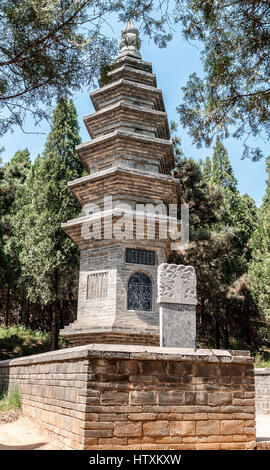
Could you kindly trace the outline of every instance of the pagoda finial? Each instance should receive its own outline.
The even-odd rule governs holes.
[[[118,57],[121,57],[125,55],[131,55],[137,58],[141,58],[141,55],[139,51],[141,45],[141,41],[139,37],[139,32],[137,28],[131,20],[129,20],[126,25],[122,31],[122,36],[120,42],[120,53]]]

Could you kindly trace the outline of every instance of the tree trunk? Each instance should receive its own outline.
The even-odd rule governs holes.
[[[59,280],[58,273],[58,269],[56,269],[55,274],[55,282],[54,284],[55,288],[56,300],[53,302],[52,306],[51,319],[52,317],[51,328],[51,350],[57,350],[59,345],[58,344],[59,329],[58,326],[58,313],[59,309],[58,294]]]
[[[59,336],[57,321],[57,311],[55,303],[52,307],[52,311],[51,315],[52,319],[51,326],[51,350],[57,350],[58,348],[58,334]]]
[[[228,306],[226,305],[225,322],[224,340],[225,349],[228,349],[229,347],[229,333],[228,316]]]
[[[60,329],[63,329],[65,325],[64,322],[64,312],[67,311],[67,307],[66,302],[63,302],[61,306],[60,307]]]
[[[8,285],[7,292],[7,301],[6,305],[5,320],[5,324],[6,328],[8,327],[9,323],[9,318],[10,302],[10,288]]]
[[[201,298],[201,308],[200,315],[201,333],[201,337],[204,338],[205,336],[205,299],[203,298]]]
[[[219,315],[220,314],[216,313],[216,348],[219,349],[220,349],[220,326]]]
[[[23,294],[20,304],[19,309],[19,323],[22,324],[23,322],[23,314],[25,303],[25,298]]]
[[[27,305],[26,312],[25,325],[27,329],[29,326],[30,314],[30,310],[29,301],[27,298]]]

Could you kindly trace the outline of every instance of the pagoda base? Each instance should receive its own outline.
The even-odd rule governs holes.
[[[91,344],[96,344],[100,343],[105,344],[145,345],[152,346],[159,346],[160,343],[159,328],[148,328],[143,331],[139,329],[133,328],[132,329],[116,327],[110,326],[112,327],[93,328],[82,325],[80,327],[78,324],[75,326],[67,327],[60,331],[60,336],[69,341],[75,346],[79,346]]]

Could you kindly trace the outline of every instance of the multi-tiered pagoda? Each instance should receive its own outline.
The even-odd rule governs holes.
[[[166,236],[161,237],[155,223],[151,227],[151,215],[148,208],[148,221],[144,216],[145,204],[152,204],[152,223],[154,219],[156,205],[161,204],[166,208],[170,203],[177,204],[177,180],[168,174],[175,166],[173,148],[161,90],[157,88],[156,80],[151,63],[141,60],[139,33],[131,20],[123,30],[119,54],[106,73],[100,81],[100,88],[90,95],[96,112],[83,119],[92,140],[77,147],[77,154],[90,175],[68,183],[70,189],[83,208],[83,215],[62,225],[63,230],[79,247],[81,254],[77,320],[60,332],[75,345],[88,343],[159,344],[159,313],[157,303],[157,266],[166,261],[169,250],[169,242]]]

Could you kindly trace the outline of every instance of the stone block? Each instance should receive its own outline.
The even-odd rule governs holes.
[[[140,405],[155,404],[157,401],[157,393],[154,391],[131,391],[129,395],[129,404],[132,405]]]
[[[221,434],[225,435],[229,434],[230,435],[236,434],[240,434],[244,432],[244,421],[238,420],[224,420],[222,421],[221,422]]]
[[[201,435],[219,435],[220,433],[220,421],[216,420],[203,420],[201,421],[196,421],[196,435],[200,436]]]
[[[184,403],[184,393],[183,391],[171,390],[166,390],[162,391],[158,391],[158,403],[162,405],[183,405]]]
[[[142,436],[142,423],[132,422],[123,422],[121,421],[117,422],[117,420],[114,424],[114,435],[117,437],[131,437]]]
[[[195,421],[174,421],[170,422],[170,435],[173,436],[194,436],[195,434]]]
[[[211,405],[222,405],[220,406],[232,404],[232,393],[230,392],[213,392],[208,394],[208,404]]]
[[[149,422],[143,423],[143,434],[146,436],[168,436],[170,433],[169,422],[167,421],[160,421],[152,422],[153,421]]]
[[[172,348],[195,348],[196,344],[196,308],[191,305],[181,305],[160,303],[160,334],[161,346]]]
[[[128,415],[128,419],[132,421],[155,421],[158,417],[159,416],[155,413],[132,413]]]
[[[118,405],[116,406],[128,404],[128,393],[116,391],[114,390],[111,390],[107,391],[102,391],[101,394],[100,401],[102,405]]]

